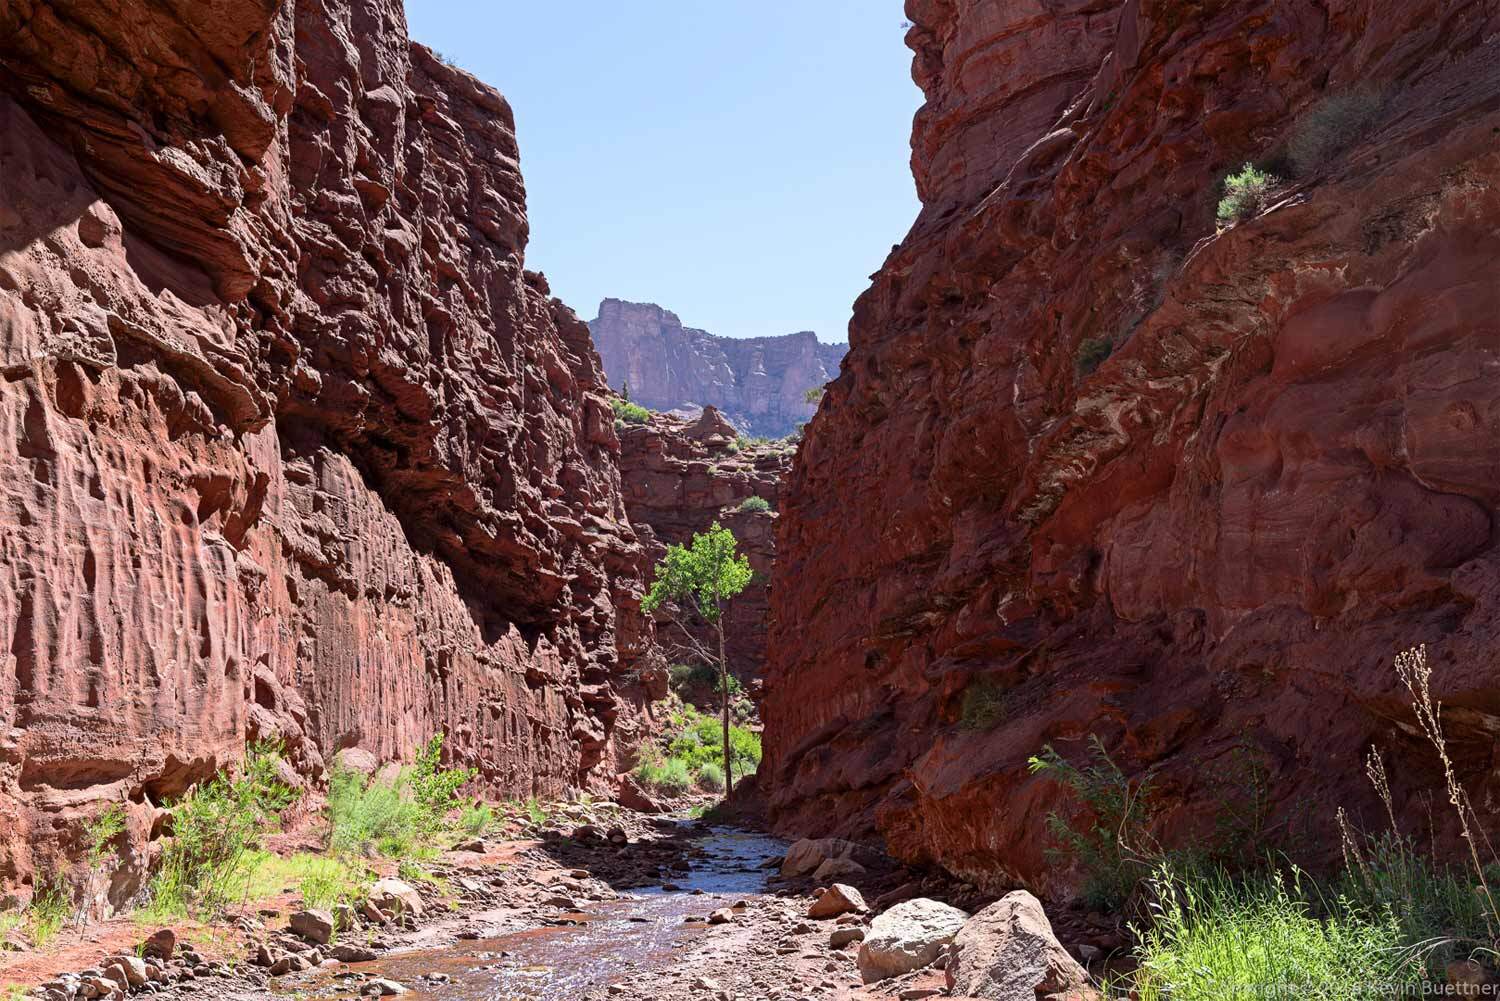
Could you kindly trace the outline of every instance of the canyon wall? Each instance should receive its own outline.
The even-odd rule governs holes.
[[[1500,12],[1484,0],[1352,0],[1331,4],[1157,0],[907,0],[915,79],[927,94],[911,142],[922,213],[856,306],[849,357],[811,424],[784,492],[774,575],[765,721],[771,810],[783,832],[881,835],[898,856],[936,862],[994,888],[1020,881],[1066,893],[1070,874],[1047,869],[1045,814],[1081,819],[1078,805],[1026,764],[1047,742],[1080,763],[1094,734],[1130,775],[1152,774],[1163,840],[1183,844],[1264,798],[1262,841],[1329,856],[1335,807],[1375,830],[1382,817],[1363,778],[1366,749],[1384,755],[1406,834],[1451,837],[1435,754],[1419,738],[1391,660],[1400,649],[1426,642],[1455,762],[1485,825],[1499,822],[1493,735],[1500,726],[1500,559],[1494,527],[1500,492]],[[1250,160],[1281,176],[1263,213],[1221,226],[1215,219],[1221,179]]]
[[[807,401],[808,390],[819,389],[836,375],[847,345],[823,343],[810,331],[772,337],[738,338],[716,336],[702,330],[684,327],[677,315],[656,305],[604,299],[597,318],[588,322],[611,387],[622,393],[628,384],[630,400],[653,410],[669,411],[713,406],[748,435],[778,438],[793,434],[814,412],[817,404]]]
[[[308,0],[222,4],[51,3],[22,0],[0,7],[0,657],[0,892],[22,897],[79,850],[79,823],[111,801],[127,804],[131,832],[109,895],[118,904],[138,883],[159,806],[192,782],[238,760],[248,739],[279,738],[301,780],[318,782],[334,752],[353,745],[397,759],[440,730],[452,760],[475,766],[494,790],[520,795],[611,789],[639,733],[640,675],[652,632],[639,613],[641,549],[625,518],[607,388],[586,328],[523,263],[528,224],[511,113],[502,96],[409,41],[397,0]]]
[[[775,558],[775,521],[781,480],[792,462],[793,446],[784,442],[752,443],[740,447],[735,428],[710,406],[691,422],[665,413],[654,413],[647,424],[625,425],[619,432],[622,447],[620,468],[627,513],[642,542],[641,576],[649,581],[670,544],[690,545],[692,537],[718,522],[734,533],[754,572],[751,584],[733,601],[725,615],[726,655],[732,673],[757,695],[764,670],[769,600],[769,582]],[[679,638],[676,625],[660,623],[656,634],[665,654],[678,663],[700,663],[692,644]],[[690,636],[710,652],[717,641],[703,623],[689,623]],[[767,502],[769,511],[740,510],[741,505],[754,496]]]

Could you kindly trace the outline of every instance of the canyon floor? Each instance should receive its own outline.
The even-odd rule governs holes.
[[[174,923],[177,959],[162,965],[160,980],[136,988],[170,998],[213,998],[247,1001],[274,998],[349,998],[386,992],[445,1001],[637,998],[842,999],[927,996],[943,989],[943,972],[931,969],[864,986],[854,960],[860,942],[847,933],[861,918],[815,920],[806,916],[816,889],[809,879],[783,879],[776,874],[787,844],[757,832],[680,817],[618,814],[610,822],[626,833],[623,845],[591,830],[516,840],[487,840],[483,851],[453,850],[422,866],[432,881],[417,882],[426,914],[402,927],[356,927],[321,948],[290,931],[287,919],[302,906],[294,886],[272,899],[248,902],[212,924]],[[0,957],[0,984],[32,985],[101,967],[108,956],[141,955],[141,943],[160,927],[127,915],[64,934],[47,949]],[[259,949],[266,955],[301,957],[305,970],[274,976],[253,958]],[[873,872],[861,880],[870,896],[888,889],[904,874]],[[852,940],[838,948],[829,943],[837,931]]]

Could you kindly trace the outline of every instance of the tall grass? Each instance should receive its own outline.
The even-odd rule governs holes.
[[[1225,1001],[1270,998],[1317,998],[1321,1001],[1364,1001],[1389,991],[1419,987],[1422,966],[1416,952],[1405,945],[1400,924],[1389,909],[1367,911],[1342,897],[1320,916],[1321,897],[1299,872],[1234,877],[1220,870],[1183,877],[1162,868],[1150,882],[1155,899],[1151,924],[1139,933],[1139,966],[1133,984],[1136,1001]]]
[[[433,839],[449,827],[449,815],[462,806],[459,790],[475,778],[475,771],[465,768],[447,769],[441,765],[442,734],[437,734],[420,750],[412,767],[381,779],[338,768],[331,777],[328,804],[330,824],[330,849],[336,853],[368,854],[374,853],[391,857],[429,856],[435,853]],[[481,813],[466,817],[468,824],[485,818]]]

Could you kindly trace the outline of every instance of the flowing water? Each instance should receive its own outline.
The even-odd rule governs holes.
[[[693,858],[691,871],[674,876],[678,890],[640,889],[612,901],[588,905],[576,925],[533,928],[486,939],[459,942],[442,948],[394,953],[375,961],[346,968],[351,973],[385,977],[412,988],[414,997],[448,1001],[550,1001],[576,998],[588,990],[629,979],[630,973],[666,967],[684,945],[703,932],[704,924],[685,922],[764,891],[768,861],[784,854],[787,845],[774,839],[731,828],[713,828],[699,843],[706,855]],[[345,973],[321,980],[309,991],[305,985],[298,994],[332,998],[355,996],[363,981]]]

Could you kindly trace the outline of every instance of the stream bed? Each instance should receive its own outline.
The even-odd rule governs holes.
[[[412,989],[405,997],[456,1001],[549,1001],[576,998],[588,991],[629,980],[631,973],[659,969],[667,965],[707,927],[699,920],[712,911],[764,893],[769,862],[785,854],[786,843],[762,835],[727,827],[714,827],[697,842],[704,854],[693,859],[691,870],[674,877],[676,889],[637,889],[565,916],[576,924],[542,926],[436,948],[391,953],[369,963],[355,964],[301,986],[295,993],[300,997],[339,998],[356,996],[366,977],[384,977]]]

